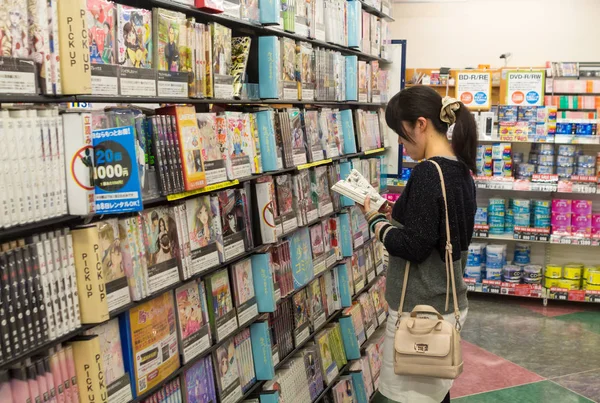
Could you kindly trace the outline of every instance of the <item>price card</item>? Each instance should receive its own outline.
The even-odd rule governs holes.
[[[568,300],[571,301],[577,301],[581,302],[585,301],[585,290],[570,290],[568,293]]]
[[[514,185],[514,190],[525,191],[531,191],[531,187],[532,187],[531,181],[527,180],[515,180]]]
[[[485,292],[495,294],[500,294],[502,286],[502,282],[498,280],[483,280],[482,283],[482,291]]]
[[[545,228],[531,228],[527,227],[515,226],[514,229],[514,233],[513,238],[518,239],[534,241],[541,241],[548,242],[550,238],[550,228],[543,229]]]
[[[489,237],[489,225],[478,224],[474,224],[474,232],[473,236],[478,237],[485,238]]]
[[[562,300],[568,300],[568,296],[569,290],[564,288],[552,287],[550,290],[549,294],[549,298],[551,299]]]
[[[600,303],[600,291],[592,290],[586,290],[585,293],[585,301],[587,302]]]
[[[475,292],[476,290],[476,280],[472,278],[465,278],[463,279],[467,287],[467,290],[470,292]]]
[[[133,125],[114,128],[96,130],[92,131],[94,158],[95,205],[97,214],[110,214],[128,212],[141,211],[143,207],[142,202],[142,194],[140,184]]]

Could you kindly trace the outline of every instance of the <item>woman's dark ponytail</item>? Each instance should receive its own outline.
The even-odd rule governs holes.
[[[401,122],[408,122],[412,127],[421,116],[431,121],[436,131],[442,135],[447,133],[451,120],[442,121],[441,116],[443,100],[440,94],[428,86],[419,85],[402,90],[389,100],[385,113],[386,124],[402,138],[410,142],[415,142],[405,130]],[[455,154],[472,172],[476,173],[477,126],[472,115],[465,105],[458,101],[451,100],[455,117],[452,141],[452,147]]]
[[[476,155],[478,139],[477,129],[477,125],[472,114],[462,102],[460,102],[460,108],[455,112],[456,118],[452,134],[452,147],[455,154],[459,160],[466,164],[469,169],[475,174],[477,170],[476,165]]]

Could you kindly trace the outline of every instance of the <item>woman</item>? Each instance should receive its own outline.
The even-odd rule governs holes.
[[[452,385],[452,380],[414,376],[402,376],[394,374],[394,351],[393,344],[403,279],[407,260],[411,265],[403,312],[410,312],[419,304],[431,305],[451,323],[455,323],[452,304],[445,310],[446,291],[445,250],[446,237],[444,203],[438,171],[433,163],[425,161],[415,167],[402,195],[392,208],[390,223],[381,212],[371,210],[368,197],[364,205],[367,220],[376,237],[385,245],[389,255],[385,297],[389,305],[389,310],[378,394],[374,402],[431,403],[450,402],[449,391]],[[472,237],[476,207],[475,188],[471,173],[476,170],[477,131],[475,122],[470,112],[460,101],[447,97],[443,99],[434,89],[422,85],[403,90],[394,96],[387,105],[385,123],[399,135],[399,143],[403,145],[408,155],[415,160],[434,160],[441,166],[446,187],[453,260],[461,325],[465,320],[468,308],[466,286],[462,280],[468,246]],[[452,143],[447,140],[446,133],[454,123]]]

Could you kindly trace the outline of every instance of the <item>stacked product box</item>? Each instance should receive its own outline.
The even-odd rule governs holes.
[[[557,111],[556,107],[550,106],[546,107],[528,106],[520,106],[500,105],[498,110],[499,133],[502,139],[504,136],[509,137],[520,138],[538,141],[545,141],[552,142],[556,133],[557,125],[556,121]]]

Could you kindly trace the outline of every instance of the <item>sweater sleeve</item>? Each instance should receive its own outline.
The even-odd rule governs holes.
[[[421,263],[429,256],[434,248],[438,245],[439,239],[441,208],[441,191],[438,173],[434,165],[429,163],[423,163],[415,167],[411,176],[412,185],[407,195],[406,210],[403,228],[395,227],[379,214],[367,216],[372,229],[376,228],[379,240],[384,244],[389,254],[417,263]]]

